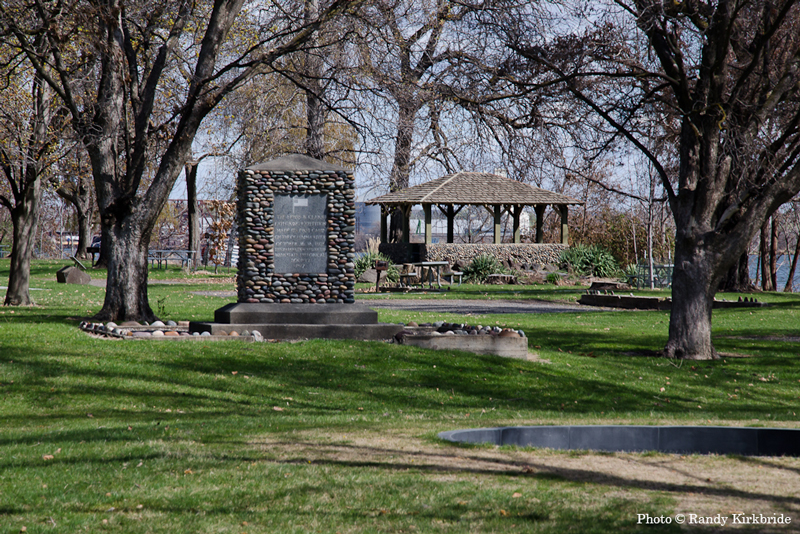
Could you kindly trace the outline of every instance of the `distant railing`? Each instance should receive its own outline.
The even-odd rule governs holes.
[[[7,256],[10,252],[10,245],[0,245],[0,258],[3,258]]]

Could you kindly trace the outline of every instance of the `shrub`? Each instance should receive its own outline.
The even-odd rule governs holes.
[[[620,268],[613,256],[605,249],[596,245],[576,245],[566,250],[561,253],[560,260],[578,274],[595,276],[608,277],[615,276],[620,272]]]
[[[501,274],[506,273],[506,269],[498,261],[495,257],[487,254],[482,254],[472,259],[469,265],[465,267],[463,271],[465,280],[469,282],[483,283],[490,274]]]
[[[393,282],[397,282],[399,279],[399,269],[389,258],[382,254],[377,252],[368,252],[354,261],[354,273],[357,280],[367,269],[374,267],[376,260],[388,261],[388,269],[386,273],[386,280]]]

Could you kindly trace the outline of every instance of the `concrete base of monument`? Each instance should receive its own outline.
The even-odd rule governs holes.
[[[190,322],[189,332],[208,332],[212,335],[228,335],[234,331],[238,333],[258,331],[265,339],[292,340],[321,338],[328,339],[389,340],[404,329],[402,324],[377,323],[377,312],[362,305],[338,303],[324,304],[275,304],[233,303],[216,310],[214,322]]]
[[[361,325],[377,323],[378,313],[362,304],[333,303],[319,304],[294,303],[290,304],[274,303],[231,303],[215,311],[214,319],[215,323],[242,324],[307,324],[326,325],[331,324],[346,325]]]
[[[190,332],[208,332],[212,335],[229,335],[233,330],[240,334],[245,331],[257,331],[266,339],[289,340],[314,339],[343,339],[366,340],[386,340],[390,339],[403,329],[402,325],[382,323],[370,324],[282,324],[262,323],[232,324],[191,322],[190,327]]]

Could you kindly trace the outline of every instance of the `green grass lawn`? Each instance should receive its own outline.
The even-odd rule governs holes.
[[[650,356],[665,344],[669,314],[662,312],[587,312],[571,314],[461,316],[380,310],[381,321],[453,321],[523,328],[539,361],[522,361],[458,352],[437,352],[378,342],[316,340],[294,343],[127,341],[94,338],[77,330],[77,321],[100,310],[103,288],[55,284],[55,271],[69,262],[36,261],[33,269],[34,307],[0,309],[0,532],[201,532],[205,533],[340,532],[711,532],[705,526],[636,524],[638,515],[761,513],[791,515],[792,525],[749,532],[796,532],[800,523],[800,459],[574,452],[445,444],[435,437],[441,430],[502,425],[596,423],[753,425],[798,428],[800,405],[800,296],[775,293],[758,297],[775,305],[768,308],[714,311],[714,342],[725,358],[714,362],[674,362]],[[151,280],[176,282],[150,286],[151,305],[165,319],[212,320],[214,310],[234,299],[199,295],[193,292],[234,289],[231,273],[188,273],[173,269],[153,272]],[[581,288],[467,285],[423,298],[576,299]],[[0,260],[0,284],[8,278],[8,260]]]

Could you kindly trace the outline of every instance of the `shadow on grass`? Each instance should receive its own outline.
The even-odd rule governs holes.
[[[696,483],[678,483],[623,476],[589,468],[581,469],[550,465],[545,462],[535,460],[535,454],[530,454],[531,458],[524,461],[459,454],[458,461],[465,465],[452,465],[454,456],[446,453],[417,452],[404,449],[381,448],[346,444],[324,445],[314,442],[269,442],[270,447],[283,446],[293,449],[301,448],[305,457],[310,454],[323,456],[332,454],[349,457],[353,459],[318,458],[310,460],[306,457],[286,460],[265,460],[270,462],[300,465],[308,464],[374,468],[391,471],[404,471],[409,470],[426,473],[457,473],[475,475],[498,475],[552,481],[566,481],[578,483],[591,483],[611,488],[648,490],[675,494],[692,493],[720,497],[768,501],[785,505],[800,506],[800,497],[792,495],[778,495],[707,484],[708,481],[691,473],[677,471],[683,476],[696,480]],[[652,464],[639,461],[633,453],[626,456],[628,463],[641,464],[641,469],[652,468]],[[388,457],[413,458],[418,461],[390,461]],[[731,460],[749,463],[749,459],[733,456]],[[591,465],[592,453],[587,453],[587,464]],[[373,459],[362,458],[381,458],[385,460]],[[768,466],[777,467],[767,462]]]
[[[10,432],[0,443],[123,440],[131,436],[123,430],[129,425],[179,420],[188,425],[219,424],[222,430],[231,429],[233,422],[282,421],[297,427],[339,425],[342,417],[399,417],[398,413],[449,416],[490,412],[493,420],[516,417],[558,419],[565,417],[629,417],[686,417],[689,411],[699,415],[742,420],[779,410],[783,401],[765,384],[756,392],[740,391],[732,402],[733,378],[746,367],[715,362],[667,368],[673,382],[686,384],[661,393],[652,375],[664,375],[665,360],[654,360],[644,370],[640,358],[584,358],[574,355],[555,366],[459,352],[436,352],[383,343],[314,341],[300,344],[185,343],[153,342],[110,342],[94,340],[80,348],[23,344],[5,348],[0,363],[19,372],[12,384],[3,378],[0,394],[37,408],[2,414],[7,427],[60,422],[83,425],[89,411],[95,420],[119,429],[84,429],[55,432]],[[590,346],[608,342],[610,334],[598,333],[587,340]],[[561,344],[575,343],[566,332],[555,334]],[[578,371],[561,364],[569,361],[582,368]],[[272,411],[289,403],[286,414]],[[638,373],[647,374],[647,383],[638,381]],[[126,412],[118,406],[133,406]],[[703,411],[694,410],[702,402]]]

